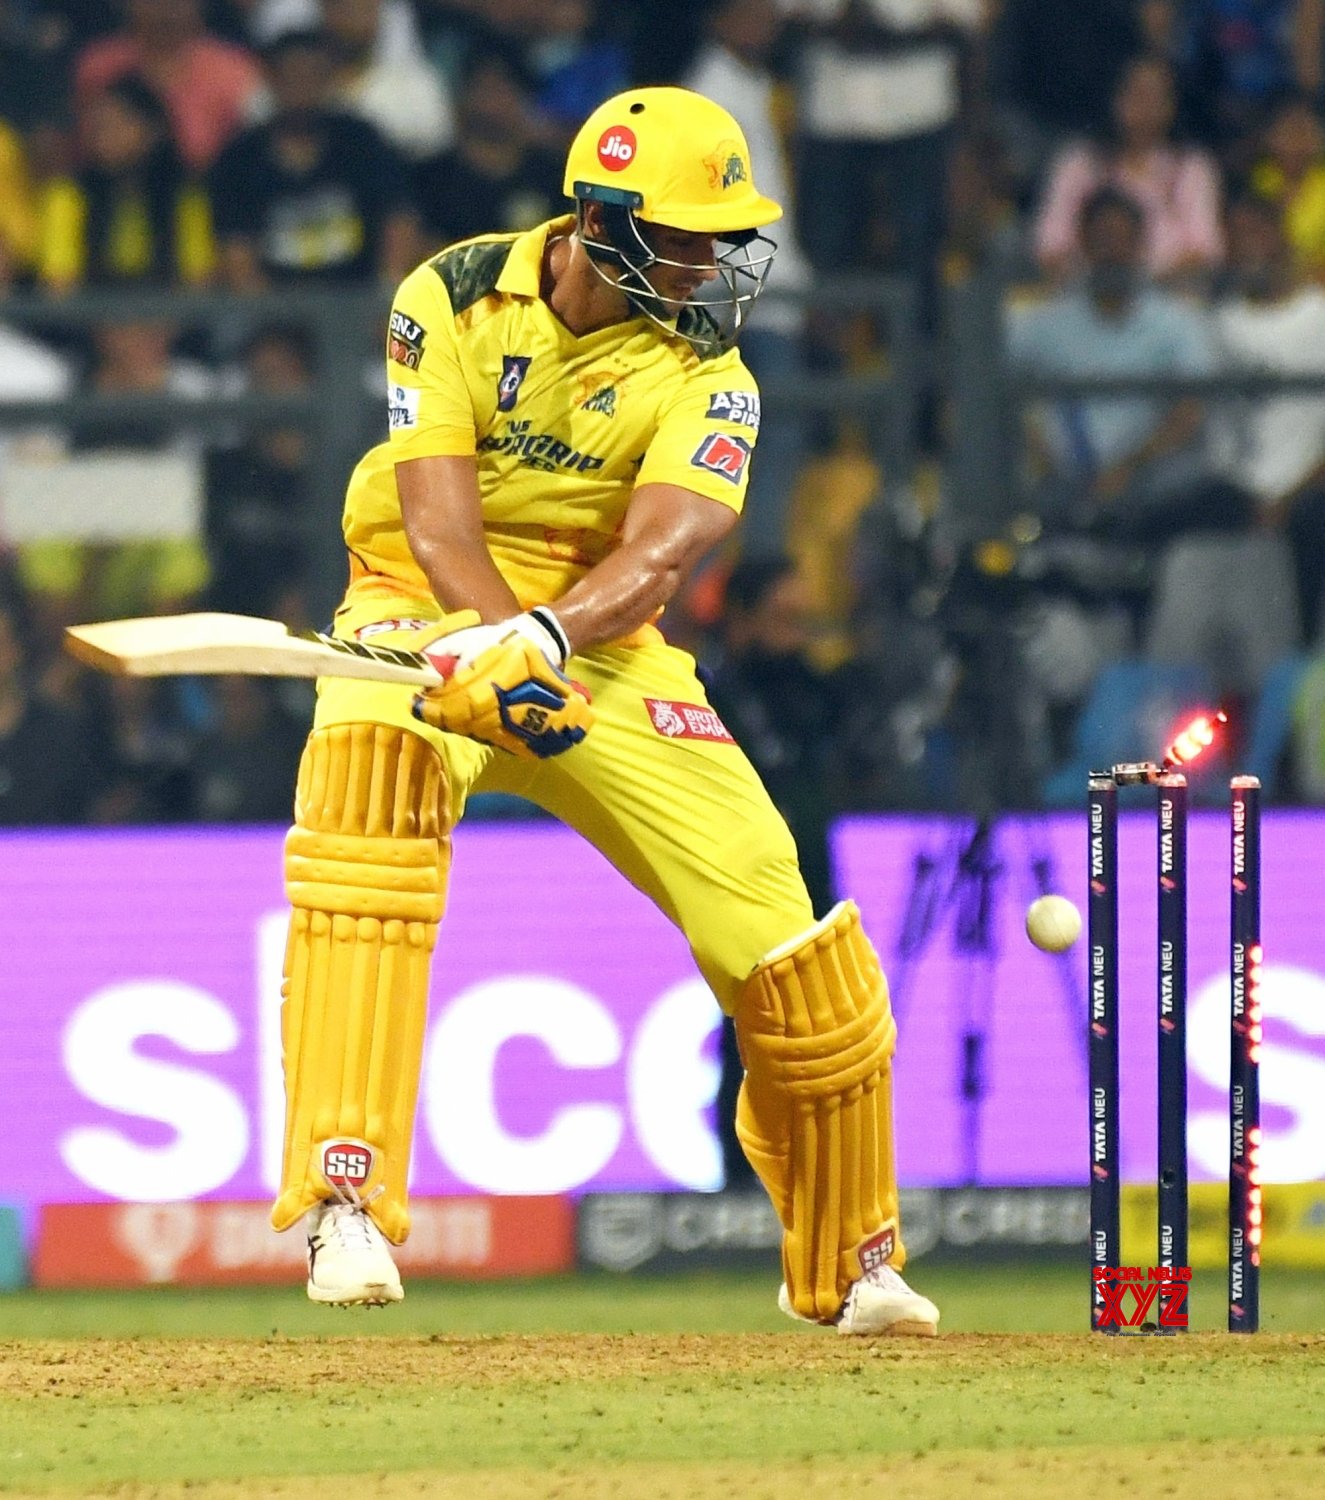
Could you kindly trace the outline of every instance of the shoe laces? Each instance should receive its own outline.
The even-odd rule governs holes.
[[[890,1292],[907,1293],[911,1290],[898,1271],[890,1265],[883,1263],[870,1269],[861,1279],[871,1285]]]
[[[367,1213],[368,1205],[384,1190],[381,1185],[364,1198],[351,1186],[338,1189],[336,1197],[326,1200],[324,1224],[329,1219],[329,1228],[347,1249],[374,1249],[377,1244],[377,1230]]]

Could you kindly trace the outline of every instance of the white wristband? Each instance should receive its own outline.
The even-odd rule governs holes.
[[[529,611],[529,615],[545,629],[554,642],[560,659],[558,665],[564,667],[571,654],[571,647],[569,639],[553,611],[546,606],[537,606]]]
[[[564,667],[570,655],[570,643],[554,613],[545,606],[538,606],[506,623],[508,627],[518,631],[534,644],[547,658],[550,664],[560,670]]]

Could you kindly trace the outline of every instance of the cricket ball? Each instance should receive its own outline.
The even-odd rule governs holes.
[[[1028,937],[1035,946],[1045,952],[1060,953],[1070,948],[1080,936],[1082,925],[1081,913],[1070,900],[1060,895],[1045,895],[1034,901],[1027,910],[1025,925]]]

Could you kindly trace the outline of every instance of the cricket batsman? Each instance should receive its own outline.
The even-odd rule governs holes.
[[[756,190],[744,133],[730,114],[697,93],[644,87],[615,96],[592,114],[570,147],[564,186],[575,212],[522,234],[481,237],[444,250],[409,274],[396,294],[386,340],[389,439],[362,458],[349,483],[343,522],[351,579],[334,628],[344,638],[426,651],[446,680],[433,690],[324,678],[300,773],[284,868],[291,907],[282,1017],[287,1113],[276,1229],[307,1223],[309,1297],[328,1304],[386,1304],[404,1295],[389,1247],[409,1234],[407,1181],[434,943],[446,903],[451,833],[473,790],[525,797],[579,831],[683,931],[703,975],[737,1028],[746,1074],[738,1109],[738,1134],[784,1225],[782,1310],[848,1333],[934,1335],[939,1311],[904,1282],[891,1116],[891,1064],[896,1034],[884,974],[850,901],[814,922],[790,834],[753,770],[707,702],[691,656],[666,644],[655,622],[688,573],[738,522],[761,417],[758,392],[732,341],[765,280],[776,246],[761,233],[782,211]]]

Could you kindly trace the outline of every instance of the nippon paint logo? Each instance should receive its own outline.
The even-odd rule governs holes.
[[[600,138],[597,149],[598,160],[605,169],[611,171],[623,171],[634,159],[637,149],[637,141],[632,129],[623,125],[609,127]]]

